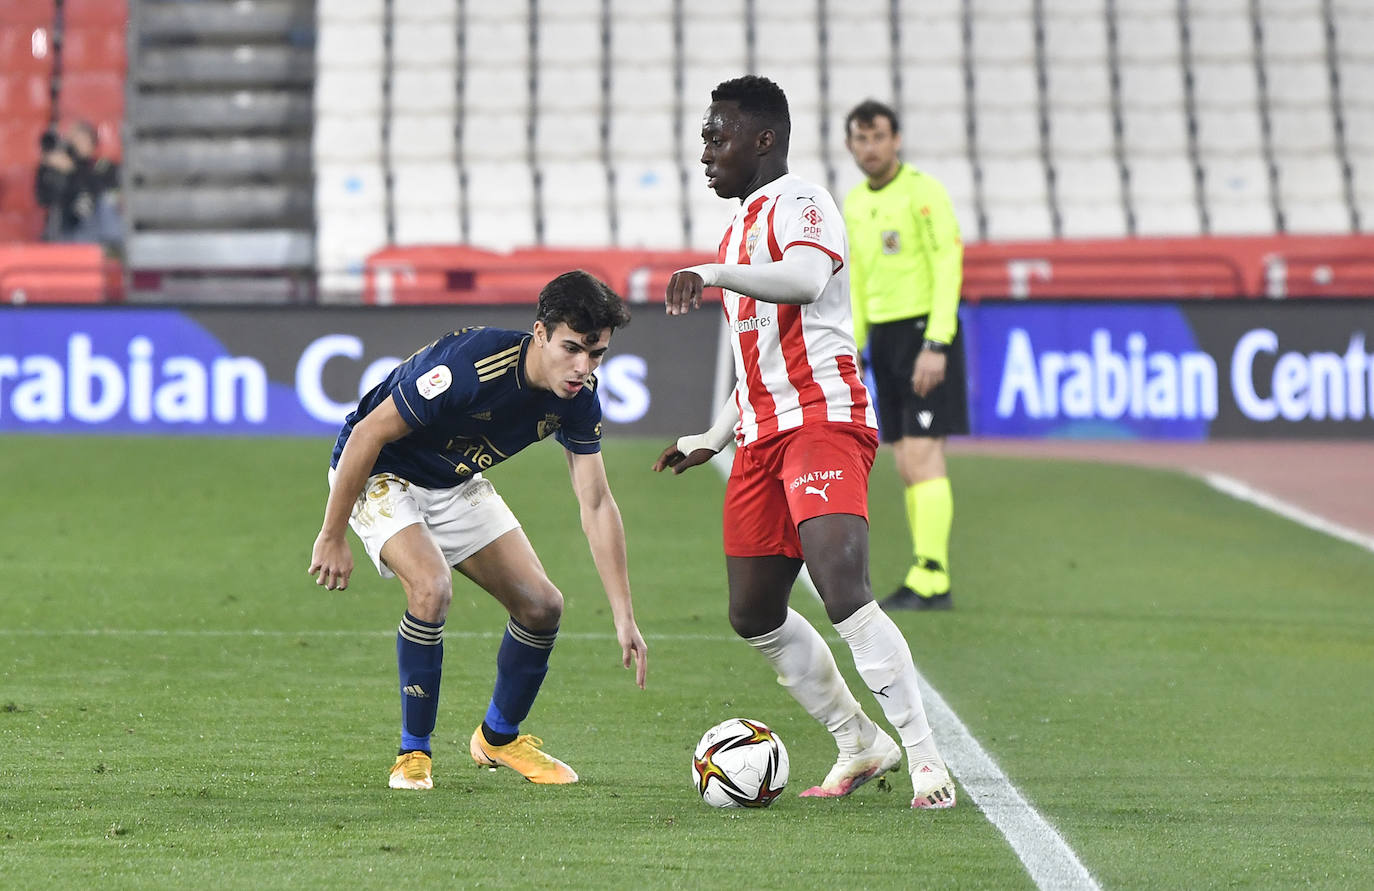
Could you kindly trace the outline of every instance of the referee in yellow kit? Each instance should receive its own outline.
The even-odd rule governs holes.
[[[846,117],[846,146],[868,179],[849,192],[843,208],[850,241],[851,285],[855,334],[860,350],[868,340],[882,442],[892,443],[897,470],[905,485],[905,503],[913,546],[913,563],[900,588],[880,602],[883,609],[947,609],[951,606],[949,544],[954,504],[944,456],[945,437],[968,432],[965,370],[957,314],[962,276],[962,243],[949,195],[938,180],[899,160],[901,141],[896,113],[884,104],[869,99],[855,107]]]

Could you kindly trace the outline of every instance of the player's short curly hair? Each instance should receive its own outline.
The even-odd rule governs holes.
[[[891,130],[894,135],[900,132],[899,120],[896,113],[890,106],[873,99],[867,99],[854,107],[848,114],[845,121],[845,134],[847,139],[850,135],[853,123],[857,122],[864,127],[871,127],[878,117],[886,117],[890,124]]]
[[[629,324],[630,314],[621,297],[607,284],[584,270],[575,270],[560,275],[546,284],[540,292],[536,317],[550,333],[561,323],[565,323],[574,331],[580,334],[597,333],[607,328],[616,329]]]
[[[751,117],[764,128],[773,130],[777,141],[784,146],[790,141],[790,115],[788,103],[785,93],[777,84],[768,78],[754,75],[746,75],[722,82],[711,91],[712,102],[732,101],[737,103],[742,113]]]

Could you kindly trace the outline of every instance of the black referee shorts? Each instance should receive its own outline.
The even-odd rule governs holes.
[[[876,388],[876,412],[879,420],[881,441],[890,443],[904,437],[938,438],[969,433],[967,387],[962,332],[957,333],[947,353],[946,375],[943,383],[925,397],[917,396],[912,389],[912,377],[917,356],[923,343],[927,317],[920,317],[876,324],[869,328],[870,361]]]

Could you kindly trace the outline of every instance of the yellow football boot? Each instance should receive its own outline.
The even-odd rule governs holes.
[[[390,774],[389,787],[395,789],[429,790],[433,788],[431,757],[423,752],[411,751],[397,757]]]
[[[510,768],[532,782],[542,784],[569,784],[578,782],[578,775],[570,766],[540,750],[543,740],[528,734],[519,735],[514,741],[502,746],[492,745],[484,738],[480,725],[471,737],[470,750],[472,758],[478,765],[487,767],[504,766]]]

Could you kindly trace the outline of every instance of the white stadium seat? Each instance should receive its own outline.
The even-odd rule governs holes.
[[[1034,106],[1028,108],[985,111],[977,118],[975,135],[980,155],[990,158],[1016,158],[1039,154],[1041,146],[1040,119]]]

